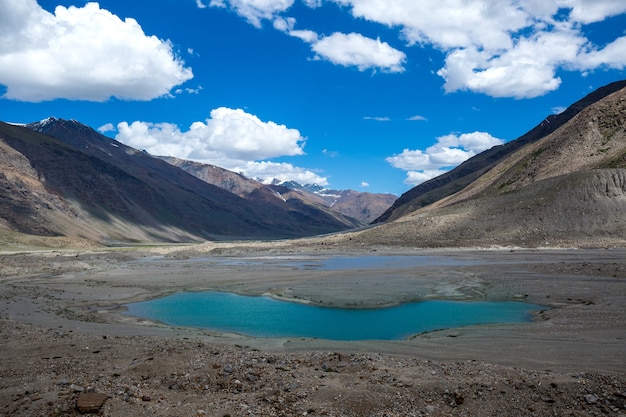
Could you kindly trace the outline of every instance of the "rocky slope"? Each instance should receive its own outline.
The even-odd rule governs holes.
[[[133,241],[167,241],[171,242],[242,238],[287,238],[339,231],[354,227],[356,221],[313,205],[291,204],[275,195],[260,203],[245,199],[203,181],[159,159],[110,139],[75,121],[49,119],[24,127],[0,123],[0,225],[6,230],[33,235],[79,237],[105,244]]]
[[[287,187],[317,196],[330,207],[339,212],[347,216],[355,218],[366,224],[371,223],[389,209],[396,200],[397,196],[390,194],[385,194],[362,192],[351,190],[338,190],[330,189],[314,185],[302,185],[292,182],[287,182],[282,184]]]
[[[403,215],[385,225],[364,232],[359,238],[371,242],[418,245],[451,246],[496,245],[542,246],[565,245],[583,246],[624,245],[626,241],[626,136],[626,88],[622,88],[587,107],[548,136],[527,144],[504,158],[462,190],[422,208]]]
[[[549,116],[533,129],[517,139],[502,145],[491,148],[471,158],[449,172],[418,185],[400,196],[393,205],[374,222],[380,223],[398,218],[413,211],[453,194],[459,191],[486,173],[497,164],[525,145],[538,141],[555,131],[578,115],[582,110],[626,86],[626,80],[612,83],[598,89],[570,106],[563,113]]]
[[[378,217],[393,204],[397,197],[390,194],[381,194],[365,193],[352,190],[332,190],[314,185],[302,185],[295,182],[274,182],[270,184],[265,184],[219,167],[211,165],[172,157],[160,156],[160,158],[209,183],[217,186],[243,198],[253,198],[258,200],[264,195],[283,198],[289,201],[300,200],[303,205],[321,205],[344,216],[355,219],[362,225],[369,224]]]

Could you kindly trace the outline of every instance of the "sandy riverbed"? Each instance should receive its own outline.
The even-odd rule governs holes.
[[[77,396],[93,390],[108,396],[99,412],[106,415],[304,415],[498,415],[514,403],[519,411],[505,415],[546,415],[545,410],[576,413],[626,413],[626,250],[552,249],[548,250],[496,249],[426,250],[387,248],[345,249],[264,243],[245,243],[94,251],[50,251],[1,254],[0,319],[2,360],[0,390],[0,415],[75,414]],[[311,339],[261,339],[166,326],[122,314],[123,304],[182,290],[208,289],[254,295],[267,294],[295,301],[356,308],[382,306],[423,299],[518,300],[549,306],[530,323],[465,327],[422,334],[403,341],[340,342]],[[430,263],[419,267],[388,267],[384,271],[358,267],[348,270],[306,268],[330,257],[364,256],[435,256],[456,262],[445,264]]]

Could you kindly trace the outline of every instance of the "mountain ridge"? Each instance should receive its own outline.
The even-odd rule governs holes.
[[[180,168],[202,180],[233,193],[243,198],[258,200],[260,195],[273,196],[282,199],[289,199],[302,200],[303,204],[322,205],[344,216],[355,219],[360,223],[354,226],[362,226],[368,224],[380,215],[391,206],[397,197],[390,194],[381,194],[365,193],[352,190],[333,190],[313,184],[302,185],[294,181],[281,181],[275,180],[267,183],[254,179],[250,179],[240,174],[213,165],[166,156],[157,156],[165,161]]]
[[[566,123],[586,108],[607,96],[626,87],[626,80],[620,80],[597,89],[571,105],[564,111],[559,114],[549,116],[531,130],[514,140],[487,150],[469,159],[450,171],[423,183],[411,189],[400,196],[391,207],[378,218],[374,220],[374,224],[393,220],[414,210],[424,207],[461,190],[489,170],[501,160],[525,145],[536,141],[550,134]]]
[[[626,246],[626,135],[626,86],[586,106],[558,128],[542,138],[519,147],[461,190],[355,235],[350,234],[355,241],[385,244],[402,244],[410,246],[515,246],[530,247],[553,246],[592,247]]]
[[[34,172],[22,175],[24,188],[18,189],[6,178],[1,198],[3,225],[14,231],[29,225],[26,231],[35,234],[43,231],[49,236],[69,234],[104,241],[199,241],[208,239],[241,238],[278,238],[299,237],[345,230],[353,226],[354,221],[313,207],[300,205],[288,207],[279,200],[270,207],[255,204],[203,181],[159,159],[115,141],[76,121],[50,118],[27,126],[0,124],[0,136],[5,154],[12,153],[21,156],[23,170],[29,165]],[[44,209],[29,222],[20,218],[21,205],[18,201]],[[17,175],[15,166],[8,166],[7,156],[2,167],[4,177]],[[40,200],[45,193],[45,198],[58,204],[47,206]]]

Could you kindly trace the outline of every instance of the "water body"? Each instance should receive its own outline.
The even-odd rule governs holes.
[[[205,263],[223,266],[248,267],[275,265],[305,270],[357,270],[410,268],[428,266],[466,266],[480,263],[480,261],[457,258],[449,256],[427,255],[361,255],[357,256],[335,256],[330,258],[313,256],[309,257],[297,257],[279,256],[223,258],[199,257],[178,261],[157,256],[142,259],[134,262],[155,263],[161,262],[171,264],[178,262],[191,263]]]
[[[518,302],[476,302],[426,301],[409,303],[395,307],[376,309],[351,309],[329,308],[276,300],[265,296],[245,296],[220,292],[179,292],[169,296],[149,301],[129,304],[127,314],[156,320],[172,325],[201,328],[222,332],[235,333],[258,337],[301,337],[351,341],[358,340],[400,340],[419,333],[440,329],[479,324],[521,322],[530,321],[532,312],[546,308],[541,306]]]

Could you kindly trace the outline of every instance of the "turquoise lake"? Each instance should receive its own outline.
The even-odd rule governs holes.
[[[375,309],[347,309],[320,307],[297,303],[276,300],[265,296],[245,296],[221,292],[180,292],[161,298],[127,305],[127,314],[159,321],[171,325],[201,328],[221,332],[235,333],[257,337],[300,337],[350,341],[359,340],[400,340],[419,333],[441,329],[480,324],[522,322],[531,321],[531,312],[546,309],[542,306],[518,302],[484,302],[426,301],[409,303],[394,307]]]

